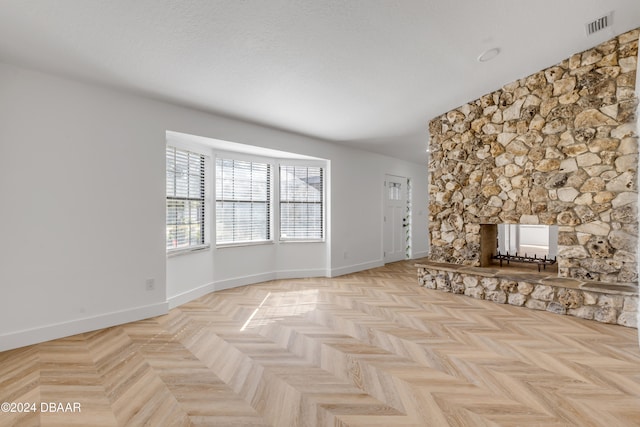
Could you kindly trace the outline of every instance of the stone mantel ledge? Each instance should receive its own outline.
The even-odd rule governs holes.
[[[630,327],[638,328],[638,285],[634,283],[583,281],[571,278],[562,278],[542,272],[530,272],[488,268],[438,262],[427,261],[416,264],[419,284],[424,287],[499,303],[547,311],[558,314],[569,315],[584,319]]]
[[[495,278],[509,280],[518,282],[523,281],[530,283],[558,287],[610,294],[628,296],[638,296],[638,284],[632,283],[616,283],[593,281],[583,281],[571,278],[562,278],[542,272],[539,273],[535,272],[511,271],[503,269],[498,269],[437,262],[426,261],[426,262],[414,264],[418,268],[429,268],[438,270],[469,274],[477,276]]]

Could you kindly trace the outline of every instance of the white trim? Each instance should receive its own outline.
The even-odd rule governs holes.
[[[166,131],[165,133],[167,146],[174,147],[183,150],[189,151],[208,157],[213,157],[213,151],[210,147],[180,138],[171,135],[172,132]]]
[[[243,161],[255,163],[264,163],[268,164],[273,168],[277,167],[277,159],[272,157],[258,155],[256,154],[246,153],[233,151],[215,150],[214,148],[214,159],[223,159]]]
[[[327,277],[325,269],[312,269],[308,270],[286,270],[264,273],[253,275],[237,277],[214,282],[214,286],[216,291],[254,284],[260,283],[273,280],[284,279],[297,279],[313,277]]]
[[[243,276],[209,283],[196,288],[168,298],[168,305],[170,310],[181,305],[187,303],[212,292],[264,282],[272,280],[283,279],[297,279],[313,277],[326,277],[326,270],[322,269],[317,269],[313,270],[286,270],[247,276]]]
[[[225,243],[216,244],[216,249],[220,249],[237,247],[250,246],[271,245],[275,244],[274,240],[270,240],[250,241],[237,242]]]
[[[316,277],[326,277],[326,269],[312,269],[310,270],[285,270],[276,272],[276,279],[298,279]]]
[[[334,277],[357,272],[370,269],[379,267],[384,266],[384,262],[381,258],[379,260],[362,263],[331,269],[331,273],[329,277]]]
[[[214,206],[213,213],[216,225],[212,232],[213,238],[215,242],[216,248],[222,248],[227,246],[265,244],[270,244],[274,241],[275,231],[275,222],[276,218],[275,211],[275,204],[276,188],[274,187],[276,178],[276,167],[275,159],[252,156],[248,156],[236,153],[223,153],[217,152],[213,154],[215,158],[213,162],[213,186],[211,192]],[[218,197],[217,191],[218,175],[218,160],[230,160],[234,162],[247,162],[266,165],[267,177],[267,198],[264,202],[267,206],[268,230],[267,228],[268,239],[255,241],[244,241],[218,242],[217,227],[217,217],[218,213],[217,209]],[[253,171],[251,175],[253,178]]]
[[[326,243],[326,239],[319,239],[315,240],[311,239],[298,239],[300,240],[293,239],[286,239],[284,240],[280,239],[277,241],[279,245],[280,244],[302,243]]]
[[[401,230],[403,244],[402,250],[402,254],[399,258],[395,256],[392,258],[387,256],[385,249],[387,242],[385,241],[386,237],[386,231],[387,223],[386,219],[387,215],[387,202],[389,202],[388,183],[393,182],[399,183],[402,186],[406,186],[408,190],[400,190],[405,193],[404,204],[402,207],[403,218],[409,217],[409,221],[408,225],[410,226],[413,219],[411,212],[407,213],[407,209],[410,205],[409,191],[409,187],[408,183],[411,178],[393,174],[391,173],[384,173],[383,178],[382,203],[382,210],[383,220],[381,223],[381,254],[384,264],[405,260],[407,252],[406,250],[405,227],[403,226]],[[413,239],[411,233],[409,235],[409,245],[413,246]]]
[[[303,243],[316,242],[325,242],[327,233],[327,189],[326,185],[327,179],[327,168],[326,162],[317,162],[317,164],[306,163],[301,161],[297,163],[287,163],[279,162],[277,166],[277,179],[275,183],[275,190],[274,194],[277,195],[277,201],[274,218],[274,224],[277,231],[277,238],[279,242],[299,242]],[[301,239],[291,238],[283,238],[282,233],[282,206],[283,204],[281,190],[282,177],[281,172],[283,167],[288,167],[313,168],[318,168],[320,172],[321,182],[321,187],[320,192],[321,198],[320,203],[321,209],[320,216],[321,238],[305,238]]]
[[[168,311],[168,303],[162,302],[130,309],[97,315],[30,329],[14,332],[0,336],[0,351],[4,351],[78,334],[97,330],[166,314]]]
[[[166,148],[174,149],[174,153],[178,150],[195,154],[201,156],[204,161],[203,181],[204,185],[203,213],[204,215],[203,222],[204,230],[203,243],[179,248],[169,248],[166,250],[168,258],[174,256],[183,255],[191,252],[209,249],[211,245],[211,241],[210,236],[212,232],[211,223],[213,208],[210,195],[211,193],[211,180],[213,168],[211,150],[206,150],[202,147],[193,146],[189,143],[180,143],[179,140],[177,145],[170,145],[167,138]],[[175,197],[169,197],[165,190],[165,209],[168,204],[169,199],[175,199]],[[168,165],[165,163],[165,179],[168,172]],[[165,227],[167,224],[166,208],[165,210]],[[167,236],[165,231],[165,241]]]
[[[211,246],[207,243],[203,245],[184,247],[186,248],[173,249],[167,250],[167,257],[169,258],[173,257],[201,251],[209,250]]]
[[[171,297],[167,298],[168,308],[172,309],[201,297],[205,295],[215,291],[216,287],[214,281],[209,283],[190,290],[181,293]]]
[[[333,277],[379,267],[384,265],[382,260],[352,265],[330,270],[320,269],[298,270],[285,270],[233,278],[212,282],[168,298],[166,302],[158,303],[126,310],[108,313],[26,330],[0,335],[0,352],[91,331],[132,322],[166,314],[169,310],[191,301],[212,292],[280,279],[290,279],[316,277]]]
[[[262,273],[253,275],[237,277],[214,282],[216,291],[228,289],[253,284],[274,280],[278,277],[276,272],[270,272],[268,273]]]
[[[318,160],[325,160],[321,158],[273,149],[241,143],[228,141],[204,136],[199,136],[182,132],[166,130],[167,140],[200,145],[218,151],[231,152],[265,157],[289,159]]]
[[[327,162],[325,159],[292,159],[276,158],[277,166],[292,166],[311,167],[315,167],[326,168]]]

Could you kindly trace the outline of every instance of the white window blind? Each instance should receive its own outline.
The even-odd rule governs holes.
[[[166,150],[166,191],[167,195],[166,216],[166,247],[168,251],[173,250],[201,246],[205,244],[205,156],[168,146]]]
[[[280,240],[323,240],[323,188],[324,182],[323,169],[319,167],[291,166],[280,166]]]
[[[219,158],[216,161],[216,244],[228,244],[267,241],[271,239],[271,186],[270,164],[240,160]]]

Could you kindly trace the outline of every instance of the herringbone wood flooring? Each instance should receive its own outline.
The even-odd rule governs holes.
[[[0,354],[0,402],[81,402],[81,413],[0,413],[1,426],[122,426],[127,425],[180,426],[640,426],[640,354],[636,330],[478,300],[418,287],[414,262],[401,262],[364,272],[331,279],[280,280],[213,293],[171,311],[168,315],[10,351]]]

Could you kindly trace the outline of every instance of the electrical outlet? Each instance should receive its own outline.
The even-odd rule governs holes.
[[[146,279],[145,284],[145,289],[148,291],[153,291],[155,288],[155,279],[151,278],[150,279]]]

